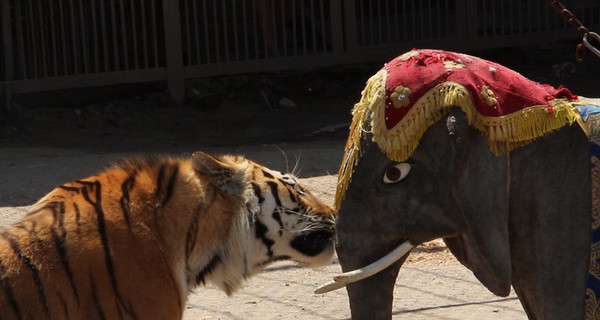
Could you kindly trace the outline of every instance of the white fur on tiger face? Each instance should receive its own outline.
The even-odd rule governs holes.
[[[314,200],[314,196],[299,183],[297,178],[291,174],[285,174],[275,171],[270,171],[274,178],[283,183],[266,182],[270,192],[263,192],[264,198],[260,204],[260,212],[257,216],[256,227],[257,239],[261,240],[266,250],[263,252],[267,260],[280,260],[289,259],[312,266],[320,265],[328,262],[332,257],[333,247],[332,236],[334,231],[333,218],[328,210],[324,207],[320,208],[306,205],[306,201]]]
[[[0,319],[182,319],[188,294],[196,287],[211,282],[229,294],[240,288],[244,281],[275,261],[289,259],[308,265],[322,264],[333,256],[334,232],[333,209],[300,185],[295,177],[274,171],[240,156],[213,156],[197,151],[191,158],[145,157],[123,160],[95,175],[58,186],[34,205],[28,215],[0,233]]]
[[[229,294],[233,293],[242,284],[243,280],[259,272],[272,262],[284,260],[293,260],[308,266],[318,266],[330,261],[334,253],[334,212],[332,208],[316,197],[299,183],[295,176],[272,170],[241,157],[221,157],[221,166],[229,163],[236,173],[221,180],[219,170],[211,169],[212,163],[195,163],[196,169],[201,172],[205,170],[213,184],[230,194],[237,194],[243,205],[239,206],[244,212],[233,226],[226,245],[217,247],[217,251],[208,255],[204,253],[197,257],[203,260],[190,265],[202,266],[187,273],[188,283],[193,279],[196,285],[211,282]]]

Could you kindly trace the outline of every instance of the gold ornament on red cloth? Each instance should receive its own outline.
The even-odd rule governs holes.
[[[493,91],[488,87],[484,85],[482,88],[481,95],[484,100],[488,106],[493,106],[497,105],[498,101],[495,96]]]
[[[390,99],[394,107],[397,108],[408,106],[410,103],[410,96],[411,92],[409,88],[401,86],[397,86],[395,90],[391,95],[390,93]]]
[[[529,80],[516,72],[496,63],[465,54],[436,50],[412,50],[392,60],[368,80],[360,100],[352,110],[353,119],[346,145],[344,158],[339,173],[335,205],[339,208],[352,175],[353,169],[360,159],[361,140],[365,132],[371,133],[374,141],[389,159],[400,162],[406,160],[414,151],[427,128],[445,115],[451,107],[459,107],[466,115],[470,125],[481,131],[488,141],[492,152],[498,155],[529,143],[535,139],[563,126],[578,122],[587,133],[587,125],[582,121],[576,108],[578,98],[563,87],[556,88]]]

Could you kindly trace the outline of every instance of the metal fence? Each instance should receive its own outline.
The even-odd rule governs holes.
[[[137,82],[166,81],[174,99],[181,102],[184,95],[185,79],[199,77],[319,66],[369,61],[386,60],[411,47],[430,47],[465,50],[501,47],[577,38],[577,33],[569,28],[555,11],[540,0],[293,0],[4,0],[0,2],[1,34],[0,92],[9,103],[12,95],[38,91]],[[563,0],[564,4],[589,28],[600,26],[600,0]]]

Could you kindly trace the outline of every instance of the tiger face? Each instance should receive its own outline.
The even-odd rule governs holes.
[[[187,295],[197,286],[211,282],[231,295],[247,279],[275,261],[290,259],[311,266],[328,262],[333,255],[334,219],[332,208],[311,194],[293,175],[277,172],[239,156],[215,157],[197,151],[189,160],[157,157],[123,161],[94,176],[60,185],[35,204],[24,219],[0,233],[0,319],[181,319]]]
[[[300,184],[297,178],[291,174],[283,174],[279,172],[262,169],[255,174],[262,175],[262,185],[256,184],[252,186],[259,201],[260,210],[256,217],[255,226],[256,237],[262,242],[266,249],[263,255],[266,261],[291,259],[312,266],[321,265],[331,260],[333,250],[328,247],[332,244],[334,229],[332,209],[325,205],[308,190]]]

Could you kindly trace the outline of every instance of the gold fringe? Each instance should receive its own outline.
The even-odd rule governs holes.
[[[585,298],[585,314],[584,319],[587,320],[596,320],[600,319],[600,308],[598,299],[595,294],[595,293],[592,289],[588,288],[586,289]]]
[[[460,106],[467,115],[470,124],[472,123],[476,110],[469,93],[465,87],[455,82],[446,82],[436,86],[420,98],[415,103],[401,121],[391,130],[387,130],[385,120],[385,105],[372,106],[371,110],[373,134],[373,139],[387,156],[392,160],[400,162],[406,160],[414,151],[418,145],[420,139],[429,126],[438,121],[447,113],[452,106]]]
[[[532,106],[505,116],[497,117],[491,117],[477,116],[476,123],[472,124],[486,135],[492,151],[495,155],[500,155],[519,147],[529,144],[536,139],[564,126],[572,124],[580,117],[578,111],[568,100],[562,99],[555,99],[550,101],[551,109],[547,105],[539,106]]]
[[[335,198],[335,207],[338,211],[345,195],[346,190],[350,182],[354,168],[358,161],[361,155],[361,140],[367,113],[368,110],[379,109],[379,106],[385,106],[385,83],[387,74],[386,70],[382,69],[367,81],[365,88],[362,92],[362,96],[359,102],[356,103],[352,111],[353,119],[349,129],[349,135],[345,147],[344,157],[338,173],[338,181]]]
[[[372,138],[388,158],[398,162],[405,161],[415,150],[428,127],[446,115],[451,107],[460,107],[467,117],[469,124],[483,133],[487,138],[492,152],[498,156],[518,147],[523,146],[548,133],[580,119],[578,112],[569,100],[559,99],[551,100],[552,110],[546,105],[529,107],[505,116],[495,117],[486,117],[479,114],[467,89],[456,82],[446,82],[436,86],[420,98],[415,103],[405,116],[394,128],[387,130],[385,122],[385,84],[387,71],[382,69],[368,80],[360,101],[352,109],[353,118],[342,164],[339,171],[335,202],[335,207],[339,210],[352,176],[353,170],[361,155],[360,143],[367,115],[370,111]]]

